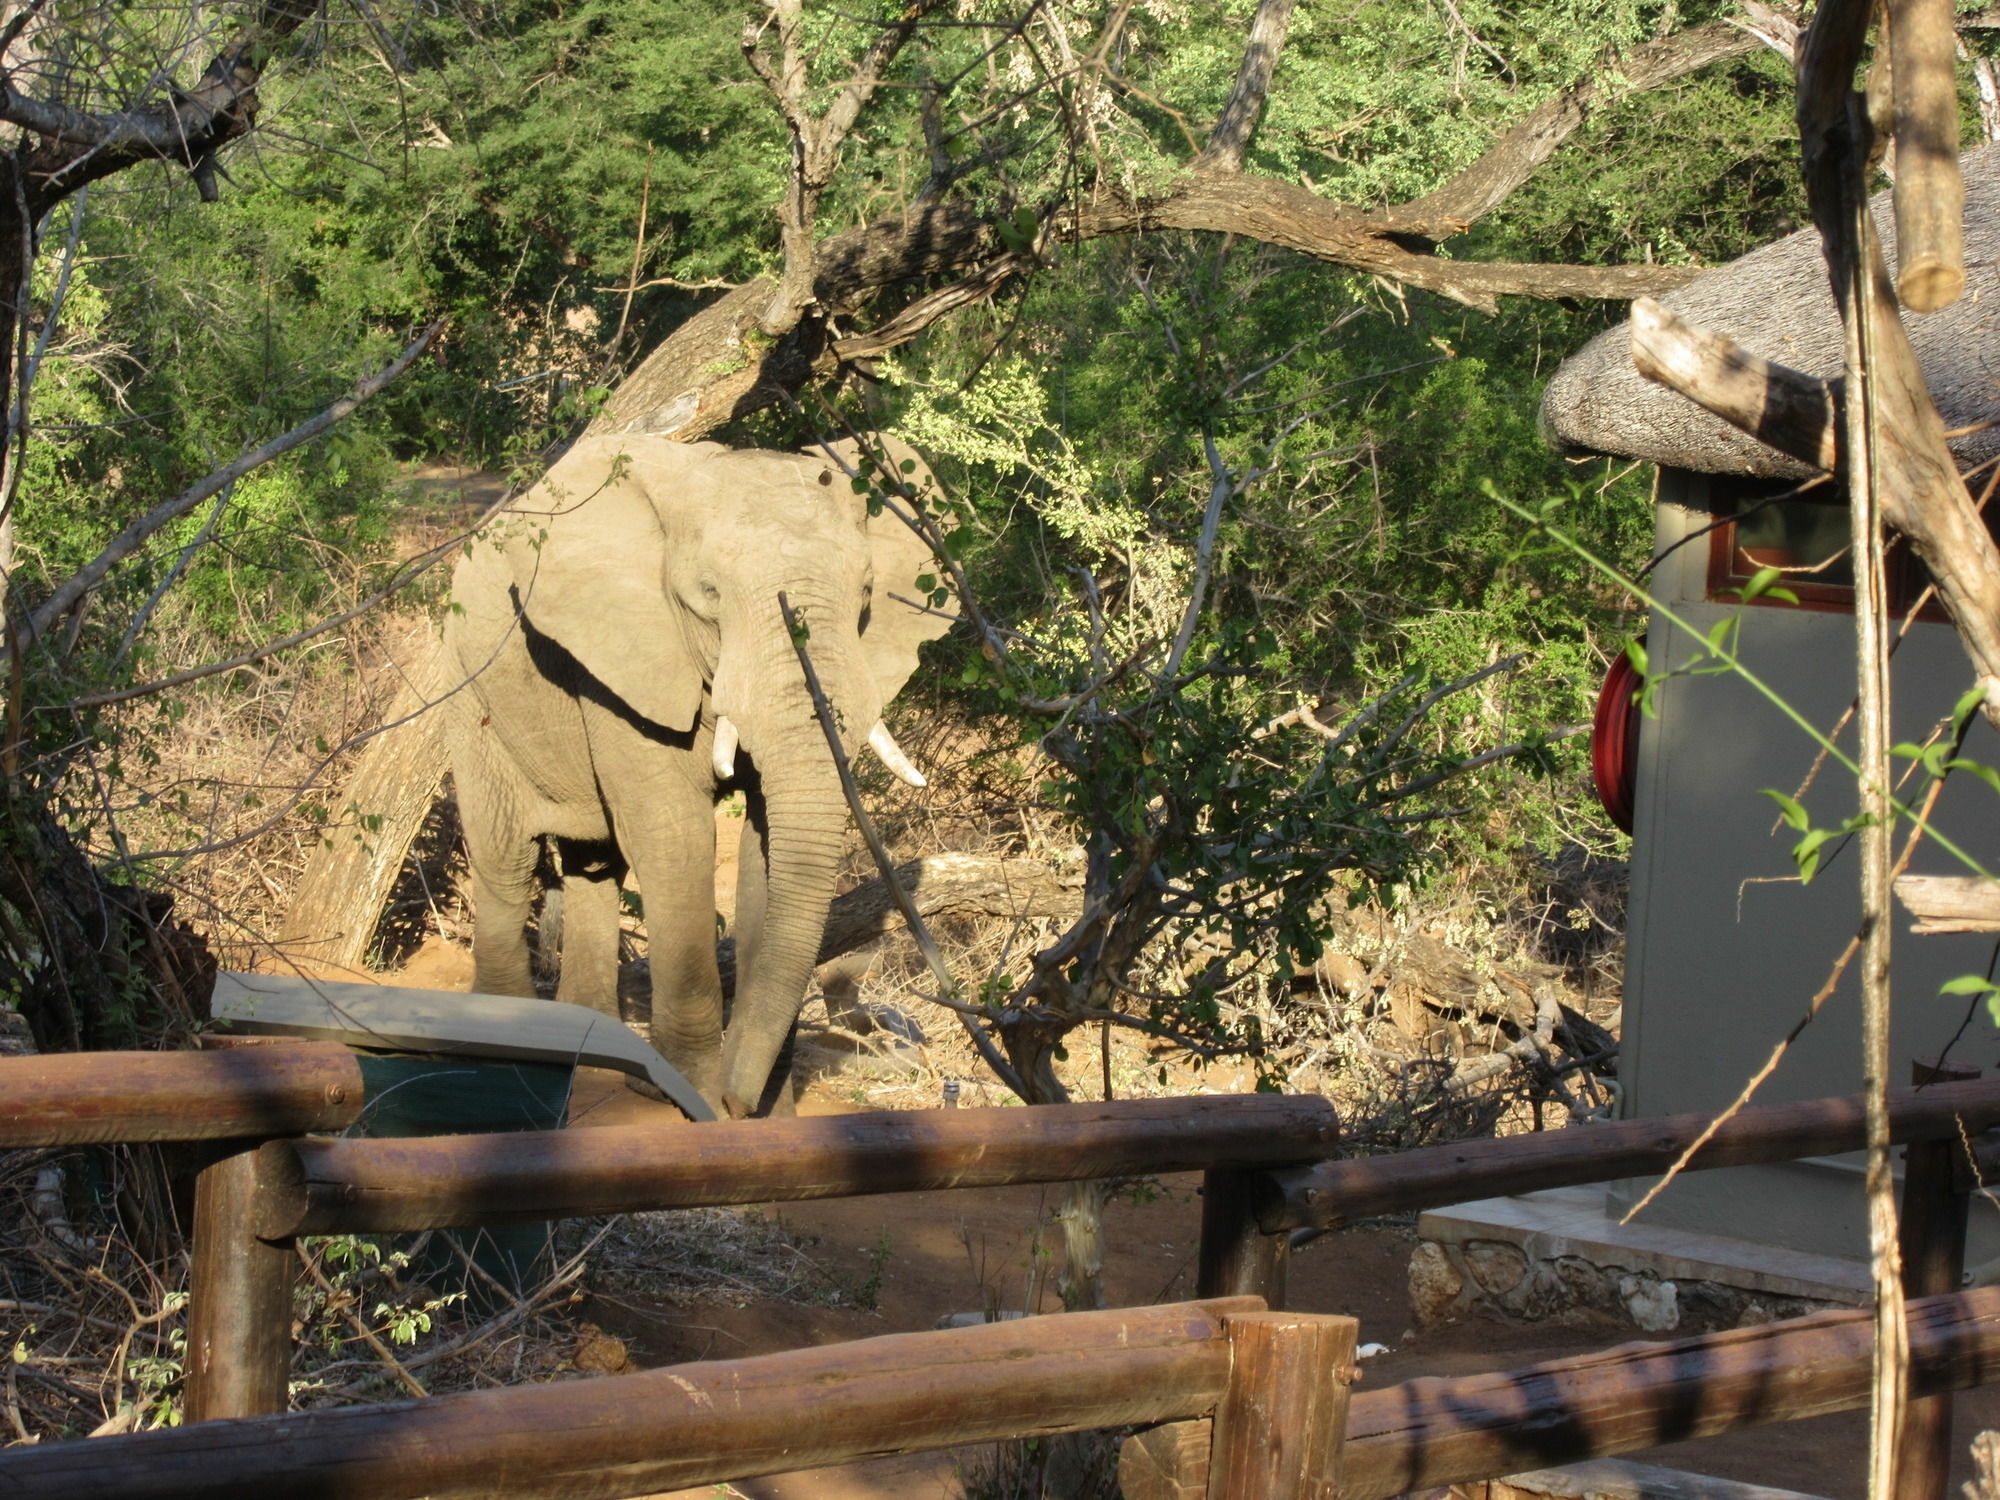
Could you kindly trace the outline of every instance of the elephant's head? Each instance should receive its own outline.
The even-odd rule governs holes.
[[[604,476],[587,491],[573,479],[544,486],[555,502],[540,549],[516,549],[516,587],[531,625],[566,649],[635,716],[681,736],[718,781],[733,775],[740,746],[757,768],[766,816],[768,885],[764,923],[753,959],[739,968],[735,1009],[723,1046],[721,1101],[739,1115],[754,1107],[810,982],[844,839],[848,812],[778,599],[781,591],[804,622],[810,655],[850,754],[869,743],[898,774],[921,783],[882,723],[882,708],[915,668],[919,645],[947,629],[949,620],[891,597],[921,598],[914,580],[935,568],[927,546],[887,510],[872,517],[840,465],[826,458],[616,435],[587,439],[550,478]],[[894,461],[916,457],[897,444]]]

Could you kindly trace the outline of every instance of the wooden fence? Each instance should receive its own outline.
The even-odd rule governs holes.
[[[102,1054],[0,1061],[0,1147],[165,1139],[221,1142],[197,1182],[185,1428],[0,1451],[0,1493],[23,1496],[621,1496],[996,1439],[1134,1425],[1120,1468],[1129,1500],[1269,1500],[1334,1494],[1364,1500],[1867,1404],[1872,1357],[1870,1317],[1847,1311],[1464,1379],[1424,1380],[1352,1396],[1354,1321],[1276,1312],[1290,1236],[1363,1216],[1663,1170],[1708,1123],[1705,1117],[1633,1122],[1338,1162],[1334,1113],[1320,1098],[1250,1096],[398,1140],[302,1139],[353,1124],[366,1104],[357,1064],[336,1044],[298,1043],[201,1054]],[[284,1415],[295,1236],[480,1225],[571,1215],[1184,1171],[1205,1172],[1198,1301],[1157,1308],[1071,1314],[577,1382],[337,1411]],[[1912,1145],[1904,1217],[1932,1242],[1910,1245],[1912,1399],[1934,1415],[1946,1392],[2000,1377],[2000,1289],[1942,1296],[1956,1280],[1978,1135],[2000,1125],[2000,1083],[1969,1082],[1898,1094],[1892,1115],[1896,1140]],[[1859,1099],[1745,1109],[1702,1149],[1696,1170],[1853,1150],[1863,1142]],[[1941,1497],[1950,1427],[1917,1421],[1904,1457],[1904,1500]]]

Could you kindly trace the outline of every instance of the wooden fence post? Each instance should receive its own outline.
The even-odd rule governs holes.
[[[191,1423],[226,1418],[281,1414],[288,1409],[293,1284],[297,1265],[293,1240],[265,1241],[255,1235],[265,1183],[258,1146],[252,1144],[218,1160],[199,1174],[196,1189],[186,1364],[185,1420]]]
[[[1289,1230],[1270,1235],[1262,1232],[1254,1207],[1251,1187],[1257,1174],[1235,1169],[1215,1168],[1204,1173],[1196,1294],[1201,1297],[1248,1295],[1262,1297],[1269,1309],[1282,1309],[1285,1298],[1285,1273],[1288,1259]]]
[[[1341,1486],[1341,1452],[1347,1424],[1349,1388],[1356,1374],[1357,1320],[1347,1317],[1283,1313],[1228,1315],[1224,1324],[1232,1349],[1231,1382],[1215,1414],[1207,1500],[1336,1500]]]
[[[1957,1293],[1963,1278],[1969,1199],[1962,1166],[1967,1146],[1958,1138],[1915,1142],[1906,1148],[1899,1227],[1904,1299]],[[1946,1394],[1907,1401],[1899,1448],[1895,1500],[1946,1500],[1952,1455],[1952,1395]],[[1976,1079],[1980,1070],[1970,1065],[1915,1061],[1911,1081],[1918,1086]]]

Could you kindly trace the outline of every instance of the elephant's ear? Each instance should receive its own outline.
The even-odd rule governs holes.
[[[943,578],[943,571],[926,544],[886,505],[880,513],[866,519],[866,533],[873,560],[874,587],[868,627],[861,639],[884,705],[895,695],[917,666],[920,645],[945,633],[954,621],[950,617],[915,607],[903,600],[925,601],[927,590],[918,586],[918,577]]]
[[[619,437],[581,442],[516,509],[525,532],[509,546],[517,592],[529,624],[561,646],[613,694],[642,718],[679,733],[691,730],[699,717],[703,680],[700,664],[689,654],[678,606],[666,585],[667,538],[645,483],[653,466],[627,451],[646,438]]]

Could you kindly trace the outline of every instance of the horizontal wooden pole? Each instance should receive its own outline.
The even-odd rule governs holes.
[[[1256,1213],[1264,1231],[1331,1227],[1372,1216],[1434,1208],[1467,1201],[1666,1172],[1711,1123],[1713,1115],[1688,1114],[1652,1119],[1606,1123],[1268,1172],[1257,1180]],[[1865,1143],[1864,1099],[1858,1095],[1746,1108],[1720,1127],[1689,1163],[1690,1171],[1766,1163],[1859,1150]],[[2000,1124],[2000,1080],[1981,1080],[1890,1093],[1891,1137],[1896,1144],[1977,1135]]]
[[[359,1117],[365,1100],[359,1065],[348,1049],[330,1042],[303,1042],[289,1045],[204,1052],[93,1052],[0,1059],[0,1149],[112,1142],[125,1143],[266,1138],[344,1129]]]
[[[1255,1299],[1222,1299],[1152,1308],[1054,1315],[945,1332],[906,1334],[739,1360],[696,1363],[605,1379],[454,1395],[418,1402],[208,1423],[144,1434],[10,1449],[0,1453],[0,1493],[18,1500],[339,1500],[411,1497],[626,1497],[945,1446],[1188,1417],[1214,1410],[1229,1381],[1231,1358],[1224,1319],[1262,1307]]]
[[[496,1496],[622,1497],[946,1446],[1125,1424],[1186,1420],[1214,1411],[1231,1377],[1226,1320],[1259,1307],[1255,1299],[1223,1299],[1158,1308],[1060,1315],[939,1333],[900,1335],[749,1359],[692,1364],[611,1379],[482,1392],[384,1406],[245,1419],[0,1452],[0,1492],[19,1500],[230,1500]],[[1872,1318],[1866,1311],[1841,1311],[1669,1343],[1635,1344],[1507,1372],[1412,1382],[1352,1396],[1346,1428],[1342,1500],[1367,1500],[1866,1406],[1871,1376]],[[1921,1398],[2000,1379],[2000,1287],[1910,1302],[1911,1392]]]
[[[1873,1313],[1845,1310],[1670,1343],[1634,1344],[1509,1372],[1449,1379],[1431,1378],[1353,1395],[1350,1403],[1341,1500],[1380,1500],[1414,1491],[1627,1452],[1733,1430],[1866,1407],[1870,1399]],[[1910,1301],[1911,1394],[1921,1398],[2000,1379],[2000,1288]]]
[[[289,1142],[271,1149],[291,1157],[289,1190],[273,1191],[259,1232],[266,1237],[485,1225],[658,1209],[797,1200],[1306,1162],[1330,1155],[1338,1133],[1334,1109],[1319,1097],[1256,1095],[1123,1101],[1025,1108],[873,1113],[785,1120],[667,1122],[577,1130],[408,1139]],[[288,1169],[273,1165],[270,1179],[282,1183]]]

